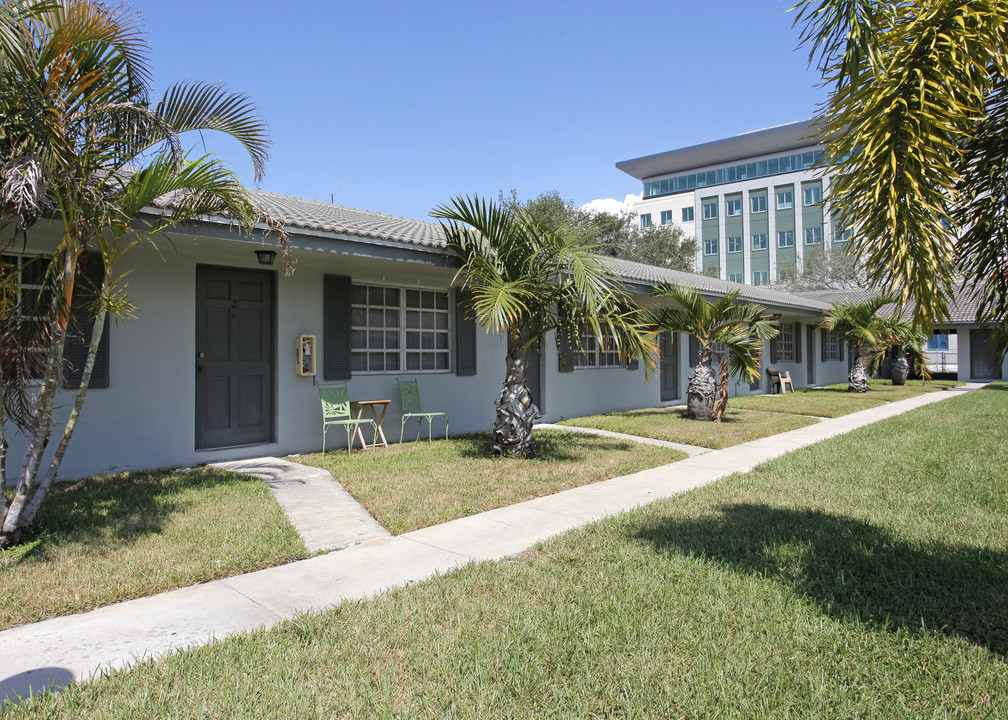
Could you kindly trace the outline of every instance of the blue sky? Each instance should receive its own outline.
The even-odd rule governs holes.
[[[727,0],[723,2],[455,2],[357,2],[137,0],[132,5],[145,16],[157,91],[178,79],[220,81],[253,97],[271,126],[274,141],[263,189],[404,216],[425,219],[431,208],[457,194],[491,195],[515,188],[523,199],[554,189],[577,204],[640,192],[640,183],[615,168],[615,162],[809,117],[826,94],[806,65],[806,52],[795,50],[798,33],[791,28],[790,0]],[[206,148],[220,155],[250,183],[251,166],[229,141],[206,139]]]

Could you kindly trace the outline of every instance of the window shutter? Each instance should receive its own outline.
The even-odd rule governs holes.
[[[92,305],[100,288],[104,275],[104,265],[101,256],[96,253],[88,253],[79,258],[78,273],[71,302],[70,324],[67,329],[64,351],[64,383],[68,388],[77,389],[80,385],[92,338],[93,324]],[[109,388],[109,317],[106,317],[88,388]]]
[[[838,339],[839,355],[839,360],[842,361],[844,360],[844,350],[846,343],[842,338]]]
[[[562,373],[569,373],[574,371],[573,352],[570,343],[568,334],[564,327],[558,327],[556,333],[556,338],[558,353],[558,370]]]
[[[323,376],[324,380],[345,380],[351,378],[351,278],[346,276],[326,275],[324,279],[324,291]]]
[[[827,330],[824,328],[820,328],[820,351],[821,349],[820,358],[821,362],[826,362],[826,348]]]
[[[797,321],[794,326],[794,362],[798,363],[802,363],[802,340],[801,323]]]
[[[470,292],[462,288],[455,288],[456,351],[456,376],[473,376],[477,374],[476,323],[472,306],[472,297]]]
[[[749,389],[754,391],[759,390],[761,386],[762,374],[762,356],[759,368],[759,374],[756,379],[749,383]]]
[[[696,367],[698,363],[698,358],[700,351],[699,341],[694,335],[689,335],[689,367]]]
[[[776,364],[778,361],[778,348],[777,339],[776,337],[770,340],[770,358],[771,364]]]

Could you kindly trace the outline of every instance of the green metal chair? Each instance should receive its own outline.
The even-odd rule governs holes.
[[[349,394],[346,381],[329,385],[318,385],[322,408],[323,423],[322,432],[322,452],[325,453],[326,431],[331,426],[340,425],[345,428],[347,436],[347,450],[349,455],[351,451],[353,435],[360,425],[370,425],[374,428],[375,443],[377,439],[377,424],[371,419],[356,419],[351,416]],[[366,445],[361,434],[363,445],[366,450]]]
[[[421,408],[420,397],[417,380],[404,381],[397,379],[401,396],[403,413],[401,423],[400,442],[403,441],[405,423],[409,418],[418,417],[418,430],[416,440],[419,440],[424,418],[428,423],[428,440],[431,441],[432,431],[432,419],[436,416],[443,416],[445,420],[445,437],[448,438],[448,425],[449,421],[448,414],[444,412],[423,412]]]

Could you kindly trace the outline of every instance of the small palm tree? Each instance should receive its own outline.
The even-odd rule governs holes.
[[[849,392],[863,393],[867,391],[867,364],[869,355],[875,348],[887,347],[888,332],[885,321],[878,313],[885,306],[895,301],[891,296],[884,295],[856,303],[848,299],[835,303],[822,322],[822,327],[836,334],[853,348],[854,365],[849,374]]]
[[[893,314],[880,316],[881,342],[870,351],[867,364],[868,371],[876,373],[891,349],[892,355],[890,377],[894,385],[904,385],[911,371],[926,381],[930,379],[930,371],[927,366],[927,359],[923,350],[928,338],[901,310]]]
[[[524,364],[525,353],[553,330],[570,338],[579,338],[586,327],[603,346],[615,347],[623,360],[645,357],[647,369],[653,368],[656,347],[649,328],[640,321],[640,311],[616,285],[615,278],[588,242],[584,230],[573,223],[545,223],[523,208],[498,204],[475,197],[457,197],[431,211],[433,217],[447,221],[444,225],[448,248],[461,258],[463,264],[456,276],[471,293],[476,321],[488,330],[506,335],[506,377],[496,402],[496,420],[493,433],[493,453],[527,457],[533,454],[532,421],[540,414],[527,389]]]
[[[761,356],[764,342],[776,336],[778,332],[770,315],[760,305],[738,302],[738,291],[731,292],[716,302],[709,302],[696,290],[687,286],[676,286],[664,283],[655,287],[652,293],[655,297],[673,299],[680,307],[655,309],[652,314],[654,323],[659,331],[683,332],[698,339],[700,347],[700,356],[687,388],[688,411],[692,419],[721,421],[727,402],[728,378],[732,375],[751,382],[759,378]],[[716,382],[711,365],[715,344],[724,346],[724,351],[718,354],[720,377]],[[715,405],[716,390],[718,398]]]

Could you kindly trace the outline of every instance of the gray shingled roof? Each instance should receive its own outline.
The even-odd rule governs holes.
[[[374,239],[411,245],[438,248],[445,248],[445,239],[440,225],[434,222],[410,219],[323,202],[294,197],[250,188],[249,193],[255,203],[284,224],[288,232],[321,233]],[[170,197],[156,203],[158,207],[170,207]]]
[[[832,303],[771,289],[765,286],[755,286],[738,284],[712,277],[652,266],[640,263],[606,257],[605,262],[612,270],[625,279],[650,284],[665,282],[681,285],[688,285],[707,295],[723,296],[733,291],[739,290],[739,297],[745,300],[761,304],[817,311],[827,311]]]
[[[976,323],[976,313],[981,299],[964,285],[958,285],[953,288],[953,298],[949,305],[949,320],[951,325],[970,325]],[[880,290],[861,288],[854,288],[846,290],[832,290],[796,293],[801,296],[830,304],[846,299],[858,303],[882,294]],[[906,312],[912,312],[913,304],[906,305]]]

